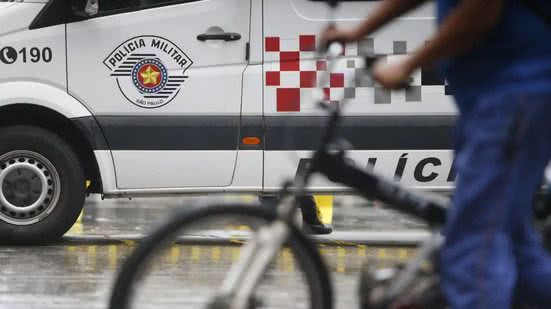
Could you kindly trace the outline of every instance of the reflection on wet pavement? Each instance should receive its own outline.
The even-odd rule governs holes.
[[[107,300],[114,275],[120,264],[130,253],[135,244],[126,245],[65,245],[29,248],[0,248],[1,279],[0,288],[0,308],[75,308],[83,306],[87,308],[106,308]],[[155,285],[160,290],[151,292],[171,293],[179,308],[195,308],[195,299],[189,299],[190,279],[194,286],[205,285],[216,288],[209,279],[217,268],[224,270],[239,257],[240,248],[236,246],[175,246],[169,249],[156,266],[165,271],[154,277]],[[333,247],[323,246],[320,249],[333,275],[337,296],[338,308],[354,308],[356,304],[356,288],[358,272],[363,262],[370,259],[382,267],[406,260],[412,256],[414,250],[410,248]],[[296,275],[297,270],[288,251],[283,250],[279,255],[272,272],[279,276]],[[272,292],[278,291],[284,293],[288,293],[288,285],[274,284],[269,286]],[[215,275],[220,278],[224,272]]]
[[[41,247],[0,247],[0,308],[107,308],[107,301],[116,271],[135,246],[136,242],[100,243],[70,240],[56,245]],[[197,295],[209,292],[216,286],[209,286],[214,278],[222,278],[225,270],[239,255],[240,247],[233,245],[174,245],[163,255],[157,267],[158,271],[153,278],[152,291],[169,295],[172,300],[157,308],[197,308]],[[147,233],[187,203],[187,198],[131,201],[90,201],[85,209],[81,218],[71,231],[69,235],[122,235]],[[398,262],[406,261],[414,252],[413,248],[357,246],[342,247],[321,245],[319,248],[332,272],[338,308],[357,308],[357,281],[359,268],[367,259],[382,267]],[[423,227],[419,222],[373,207],[363,208],[341,205],[335,209],[335,228],[351,230],[361,228],[377,229],[382,227],[402,229]],[[285,250],[280,253],[273,269],[274,276],[281,279],[266,284],[273,301],[289,302],[291,295],[299,295],[299,288],[281,283],[298,277],[296,268],[292,262],[293,258]],[[168,303],[178,303],[172,307]]]

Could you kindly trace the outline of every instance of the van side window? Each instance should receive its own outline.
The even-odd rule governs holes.
[[[137,6],[139,1],[137,0],[113,0],[111,1],[100,1],[100,12],[106,12],[124,9],[128,9]]]
[[[49,0],[46,4],[44,8],[35,18],[31,23],[29,27],[30,30],[68,23],[81,21],[89,18],[81,16],[87,0]],[[99,0],[99,11],[98,15],[93,17],[100,17],[147,9],[157,7],[173,5],[193,2],[204,1],[202,0]],[[0,0],[1,3],[6,1]]]
[[[117,11],[125,12],[126,11],[132,11],[150,8],[168,5],[186,3],[191,2],[202,1],[200,0],[106,0],[102,1],[100,0],[100,13],[106,13],[108,14],[117,13]]]

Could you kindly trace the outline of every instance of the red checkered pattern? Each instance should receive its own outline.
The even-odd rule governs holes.
[[[401,90],[389,91],[383,88],[375,82],[371,76],[366,76],[362,55],[384,55],[382,61],[391,63],[407,57],[408,49],[408,41],[402,41],[384,42],[378,46],[373,38],[362,38],[358,42],[346,44],[342,57],[332,63],[332,72],[328,72],[328,63],[322,59],[316,59],[316,35],[301,35],[284,38],[275,36],[265,37],[264,67],[266,74],[265,79],[266,87],[264,92],[269,104],[270,112],[308,112],[317,108],[312,99],[318,86],[323,89],[322,94],[329,103],[336,104],[343,99],[360,103],[352,105],[359,111],[365,111],[369,106],[365,103],[381,104],[422,103],[425,94],[432,98],[438,95],[444,96],[449,94],[444,80],[439,80],[426,70],[417,71],[412,77],[412,84],[408,91]]]
[[[315,88],[319,79],[325,74],[327,74],[327,64],[325,60],[312,60],[315,56],[316,42],[316,35],[299,35],[298,46],[296,46],[296,39],[283,41],[280,37],[265,37],[265,51],[269,57],[268,61],[274,63],[277,70],[267,70],[265,78],[266,86],[272,87],[276,87],[276,96],[277,112],[299,112],[301,109],[301,90]],[[326,100],[330,101],[334,100],[332,94],[339,88],[341,95],[345,86],[345,77],[344,73],[332,73],[329,77],[329,84],[324,90]],[[285,43],[290,41],[294,41],[293,48],[286,48]]]

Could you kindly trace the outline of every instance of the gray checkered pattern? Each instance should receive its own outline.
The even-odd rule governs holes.
[[[344,90],[344,99],[353,99],[357,97],[357,92],[362,88],[374,88],[374,104],[391,104],[394,91],[389,91],[376,85],[372,77],[365,73],[365,70],[358,59],[348,59],[346,62],[346,69],[352,69],[354,76],[354,84]],[[420,75],[412,79],[412,85],[405,93],[405,102],[422,102],[422,90],[424,86],[444,86],[446,95],[451,94],[445,82],[438,74],[435,70],[425,68],[421,70]],[[347,45],[346,49],[345,56],[349,57],[371,55],[375,55],[375,40],[372,38],[363,38],[354,44]],[[403,56],[408,54],[408,45],[408,41],[394,41],[392,45],[392,54],[380,56],[382,61],[390,61],[392,57],[398,56]]]

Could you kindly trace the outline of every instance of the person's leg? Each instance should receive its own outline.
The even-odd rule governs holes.
[[[515,103],[509,102],[498,107],[494,104],[480,103],[460,120],[459,148],[456,152],[456,165],[458,173],[452,207],[449,211],[445,231],[446,242],[441,252],[441,261],[442,289],[452,308],[463,309],[509,308],[516,279],[515,262],[508,222],[510,210],[506,197],[509,183],[516,176],[511,174],[509,147],[510,132],[515,122]]]
[[[304,231],[309,233],[321,235],[322,234],[330,234],[333,230],[331,226],[324,224],[321,220],[319,210],[317,205],[313,196],[309,195],[301,198],[299,202],[302,215]],[[279,200],[277,196],[264,196],[260,195],[259,198],[261,205],[270,209],[275,209]]]
[[[540,235],[535,230],[532,222],[524,219],[523,227],[520,228],[525,231],[515,231],[518,235],[514,237],[514,249],[516,260],[518,277],[517,282],[517,289],[519,293],[520,300],[527,304],[542,306],[540,308],[551,308],[551,257],[547,251],[543,248]]]
[[[332,233],[332,227],[323,223],[321,218],[321,214],[318,206],[315,201],[314,197],[309,195],[310,196],[304,196],[300,201],[300,206],[303,217],[303,222],[308,228],[312,234],[328,234]]]
[[[544,171],[551,155],[551,123],[548,118],[551,113],[551,95],[543,96],[532,96],[524,96],[522,102],[526,104],[523,128],[518,140],[518,146],[521,150],[517,158],[520,164],[514,164],[518,170],[514,172],[519,180],[509,192],[508,197],[512,204],[510,223],[512,230],[513,247],[517,266],[517,287],[520,294],[520,299],[526,302],[546,308],[551,308],[551,256],[543,247],[540,234],[535,230],[532,207],[530,201],[540,187]]]

